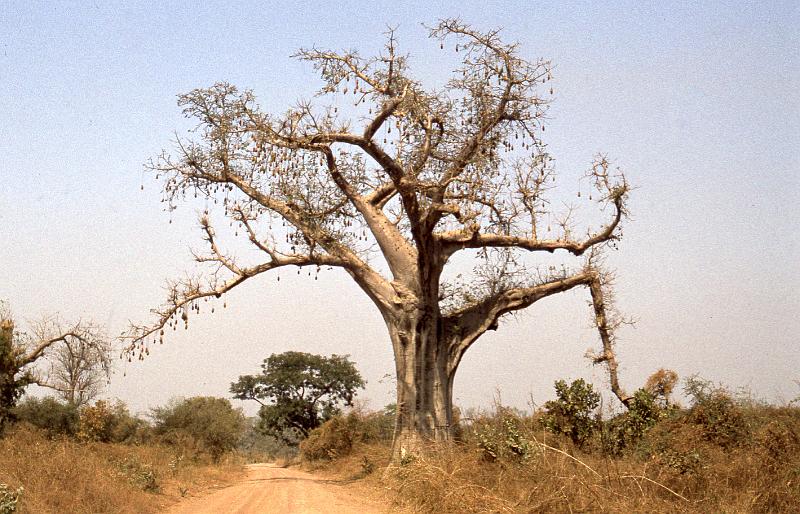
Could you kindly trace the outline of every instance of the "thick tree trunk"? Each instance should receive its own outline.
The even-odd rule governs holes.
[[[442,334],[437,322],[424,315],[403,320],[398,326],[390,325],[389,329],[394,347],[397,379],[397,416],[394,433],[393,454],[394,461],[402,461],[405,456],[420,452],[425,444],[434,441],[450,441],[453,434],[453,418],[452,395],[453,375],[450,371],[449,354],[450,340]]]

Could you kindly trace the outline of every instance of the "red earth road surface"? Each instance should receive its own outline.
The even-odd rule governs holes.
[[[166,512],[170,514],[288,514],[375,514],[388,512],[389,508],[374,501],[360,497],[347,487],[346,482],[322,478],[297,469],[283,468],[271,463],[248,465],[246,477],[241,481],[232,485],[203,496],[182,501]]]

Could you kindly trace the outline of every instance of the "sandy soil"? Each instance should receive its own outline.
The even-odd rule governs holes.
[[[389,508],[358,496],[346,482],[326,479],[295,469],[279,467],[273,464],[252,464],[247,466],[247,474],[243,481],[199,497],[183,500],[168,511],[169,514],[220,514],[235,513],[242,514],[281,513],[303,514],[330,513],[376,514],[388,512]]]

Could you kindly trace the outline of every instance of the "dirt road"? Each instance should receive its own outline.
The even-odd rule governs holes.
[[[387,512],[387,508],[373,501],[361,498],[351,491],[346,483],[321,478],[299,470],[279,467],[272,464],[253,464],[247,466],[247,474],[244,480],[233,485],[199,497],[182,501],[170,510],[168,514],[267,514],[324,514],[332,513],[353,514],[374,514]]]

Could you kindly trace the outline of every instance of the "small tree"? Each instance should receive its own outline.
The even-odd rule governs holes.
[[[671,396],[678,381],[678,376],[675,371],[661,368],[649,376],[645,384],[644,389],[649,393],[657,400],[661,407],[666,408],[670,406],[671,402]]]
[[[260,427],[264,432],[292,444],[296,444],[299,438],[307,437],[309,432],[340,412],[340,407],[351,405],[357,389],[364,387],[364,381],[352,362],[345,356],[334,355],[327,357],[299,352],[287,352],[272,355],[263,362],[261,375],[241,375],[238,381],[231,385],[231,391],[237,399],[257,401],[261,406],[259,414],[261,420]]]
[[[48,357],[49,369],[45,377],[37,382],[41,385],[54,389],[62,399],[78,408],[96,399],[102,391],[110,376],[112,367],[111,352],[111,347],[106,337],[99,337],[92,340],[70,338],[53,350]]]
[[[14,325],[10,319],[0,319],[0,435],[6,424],[13,419],[12,409],[21,395],[23,390],[31,381],[31,376],[27,373],[21,372],[26,360],[14,343]]]

